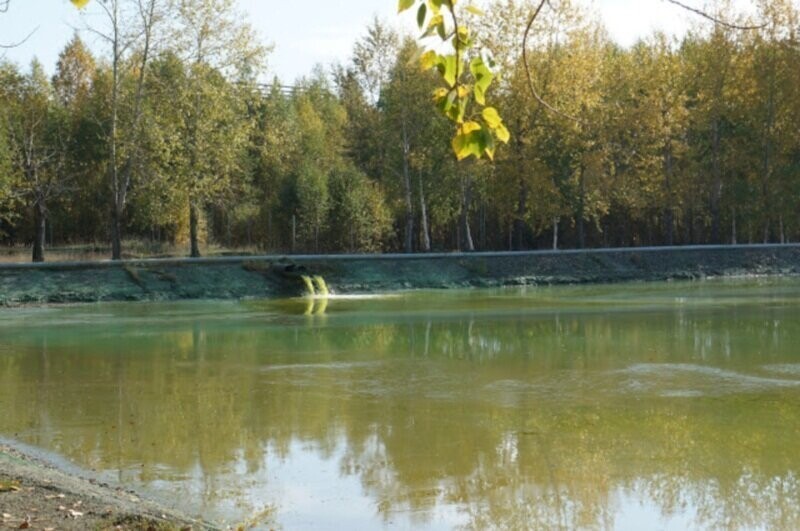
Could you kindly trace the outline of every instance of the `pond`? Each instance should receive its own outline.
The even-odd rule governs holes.
[[[387,296],[317,300],[123,304],[1,310],[0,315],[0,435],[43,449],[177,508],[225,524],[251,523],[295,529],[599,528],[603,529],[800,528],[800,279],[776,279],[408,293]]]

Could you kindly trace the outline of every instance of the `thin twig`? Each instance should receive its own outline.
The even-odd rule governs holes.
[[[553,106],[543,99],[536,89],[533,79],[532,71],[528,57],[528,40],[534,24],[545,5],[549,4],[549,0],[541,0],[538,6],[529,19],[523,36],[522,51],[522,56],[529,89],[535,100],[548,110],[560,116],[579,123],[579,119],[563,112]]]
[[[683,9],[691,12],[716,24],[732,29],[737,30],[748,31],[762,29],[768,25],[766,23],[758,25],[739,25],[725,21],[704,11],[685,4],[677,0],[666,0],[666,1]]]
[[[38,27],[33,30],[25,37],[21,40],[15,43],[9,44],[0,44],[0,49],[9,49],[17,47],[23,44],[27,41],[38,31],[39,27]]]

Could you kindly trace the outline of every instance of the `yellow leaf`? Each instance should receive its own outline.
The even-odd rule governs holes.
[[[470,133],[481,129],[481,125],[476,122],[472,121],[466,121],[461,127],[461,133],[465,135]]]
[[[434,100],[438,101],[445,97],[451,92],[447,89],[442,87],[435,90],[432,95]]]
[[[71,0],[71,1],[76,7],[80,9],[85,7],[89,2],[89,0]]]
[[[480,159],[484,151],[487,147],[486,139],[487,135],[482,129],[481,125],[473,121],[468,121],[460,126],[459,132],[454,138],[452,142],[452,148],[458,160],[460,161],[472,156]]]
[[[438,54],[434,51],[430,50],[421,55],[420,62],[421,68],[424,70],[428,70],[434,66],[435,66],[438,60]]]
[[[473,151],[471,147],[468,143],[468,139],[466,135],[457,135],[452,142],[452,147],[454,152],[456,156],[459,161],[463,160],[473,154]]]
[[[482,112],[482,116],[483,118],[491,129],[496,129],[502,125],[502,119],[499,114],[497,110],[493,107],[485,107]]]
[[[415,0],[398,0],[398,13],[401,13],[411,8],[416,2]],[[78,0],[79,1],[83,1],[84,3],[89,0]],[[77,0],[73,0],[72,0],[74,4]]]
[[[495,129],[495,133],[497,137],[501,142],[506,143],[510,140],[510,133],[504,124],[502,124]]]

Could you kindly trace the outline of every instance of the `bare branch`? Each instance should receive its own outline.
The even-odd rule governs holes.
[[[33,30],[25,37],[21,40],[15,43],[9,44],[0,44],[0,49],[9,49],[17,47],[23,44],[27,41],[37,32],[39,28],[38,26]]]
[[[758,25],[740,25],[728,22],[697,8],[688,5],[676,0],[665,0],[668,2],[690,12],[715,23],[716,24],[735,30],[748,31],[761,29],[767,26],[766,23]]]
[[[522,51],[522,57],[527,79],[529,89],[535,100],[546,109],[560,116],[579,123],[579,119],[563,112],[553,106],[543,99],[536,89],[528,56],[528,40],[534,24],[546,4],[550,5],[548,0],[541,0],[538,6],[529,19],[523,36]]]
[[[14,48],[19,46],[23,44],[30,39],[30,38],[39,28],[37,27],[32,31],[24,38],[20,41],[10,44],[4,44],[0,43],[0,50]],[[0,0],[0,13],[7,13],[9,9],[10,5],[10,0]]]

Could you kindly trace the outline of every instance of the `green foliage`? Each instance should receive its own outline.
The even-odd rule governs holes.
[[[0,113],[0,220],[8,222],[13,216],[13,203],[12,194],[14,187],[16,176],[12,161],[10,141],[7,133],[8,128],[6,113]],[[1,230],[0,235],[4,235]]]
[[[37,222],[32,208],[38,185],[26,177],[19,134],[33,124],[46,197],[48,236],[58,243],[108,240],[111,205],[123,205],[122,227],[134,237],[173,244],[190,240],[276,252],[468,249],[466,234],[482,249],[521,249],[557,246],[786,241],[799,238],[800,176],[798,70],[797,10],[786,0],[758,1],[758,18],[767,24],[757,31],[739,32],[720,26],[699,26],[680,42],[655,34],[627,49],[615,45],[593,15],[566,0],[550,3],[530,33],[528,57],[540,96],[572,119],[545,110],[530,92],[519,46],[532,4],[521,0],[496,0],[482,13],[463,2],[407,1],[397,6],[415,15],[426,37],[402,41],[390,27],[374,20],[354,46],[352,58],[329,74],[320,70],[288,90],[279,79],[265,88],[257,85],[265,53],[231,0],[153,1],[158,11],[149,58],[144,59],[143,25],[131,0],[120,0],[123,49],[116,64],[110,48],[96,60],[77,36],[65,46],[52,79],[0,63],[0,230],[6,243],[31,242]],[[100,7],[91,2],[87,8],[102,16]]]
[[[488,54],[476,51],[474,38],[469,27],[462,23],[467,13],[481,17],[482,11],[474,6],[458,7],[456,0],[399,0],[398,11],[402,12],[418,6],[417,21],[423,40],[432,39],[439,41],[434,48],[421,54],[420,63],[423,69],[436,69],[445,85],[434,92],[434,100],[439,110],[456,125],[456,134],[452,141],[452,149],[459,161],[474,156],[477,160],[485,156],[493,160],[496,150],[496,141],[507,143],[510,137],[510,133],[495,109],[491,111],[489,120],[481,109],[486,105],[486,95],[495,77],[493,70],[495,64]],[[439,52],[443,48],[448,51]]]
[[[379,252],[383,250],[384,243],[391,227],[391,214],[384,201],[384,194],[378,185],[361,172],[351,167],[345,167],[332,172],[330,179],[330,225],[331,229],[329,243],[336,248],[354,252]]]

